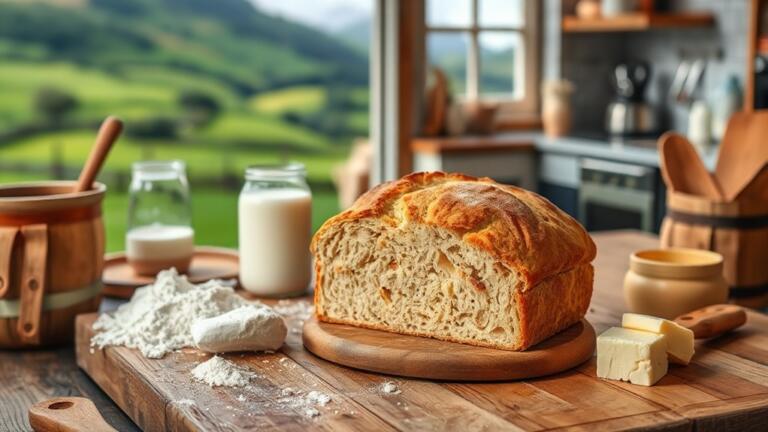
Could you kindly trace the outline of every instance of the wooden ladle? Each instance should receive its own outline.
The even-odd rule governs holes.
[[[715,179],[702,162],[698,154],[689,141],[683,136],[673,132],[668,132],[661,136],[658,142],[661,162],[662,175],[668,187],[673,191],[704,197],[713,200],[722,200],[723,195]]]
[[[30,407],[28,414],[31,427],[37,432],[86,432],[90,431],[111,432],[116,431],[103,418],[92,401],[86,398],[78,397],[59,397],[38,403]]]
[[[76,187],[75,192],[83,192],[91,189],[93,182],[98,174],[113,144],[119,136],[123,128],[123,122],[114,116],[110,116],[105,119],[100,128],[95,142],[92,148],[88,158],[80,174]]]

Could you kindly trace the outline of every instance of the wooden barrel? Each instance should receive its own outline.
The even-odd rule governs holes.
[[[730,287],[730,301],[749,307],[762,308],[768,306],[768,201],[761,192],[758,196],[750,197],[745,195],[744,199],[730,202],[712,201],[702,197],[673,192],[667,194],[667,213],[661,228],[661,247],[686,247],[710,250],[720,253],[724,258],[724,276]]]
[[[92,190],[74,194],[75,181],[50,181],[0,186],[0,348],[15,348],[56,345],[71,342],[74,334],[74,319],[77,314],[97,311],[100,299],[105,236],[101,212],[101,203],[107,187],[97,182]]]

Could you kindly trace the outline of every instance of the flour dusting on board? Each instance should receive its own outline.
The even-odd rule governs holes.
[[[218,386],[239,387],[247,385],[252,379],[256,378],[256,374],[250,372],[219,356],[215,356],[210,359],[198,365],[191,371],[194,378],[207,384],[212,387]]]

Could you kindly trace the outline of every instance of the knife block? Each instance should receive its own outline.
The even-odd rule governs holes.
[[[667,214],[661,226],[661,244],[662,248],[679,247],[703,249],[720,253],[724,259],[724,276],[730,288],[729,295],[731,302],[754,308],[768,307],[768,205],[767,188],[763,187],[768,181],[768,170],[761,173],[737,200],[729,202],[715,201],[701,197],[675,192],[667,192]]]

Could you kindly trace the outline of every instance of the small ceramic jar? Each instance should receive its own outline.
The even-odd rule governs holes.
[[[631,312],[656,316],[671,319],[686,313],[709,305],[727,302],[728,286],[723,276],[723,259],[720,254],[709,251],[693,249],[676,248],[676,249],[647,250],[634,253],[630,258],[630,268],[624,279],[624,294],[626,305]]]

